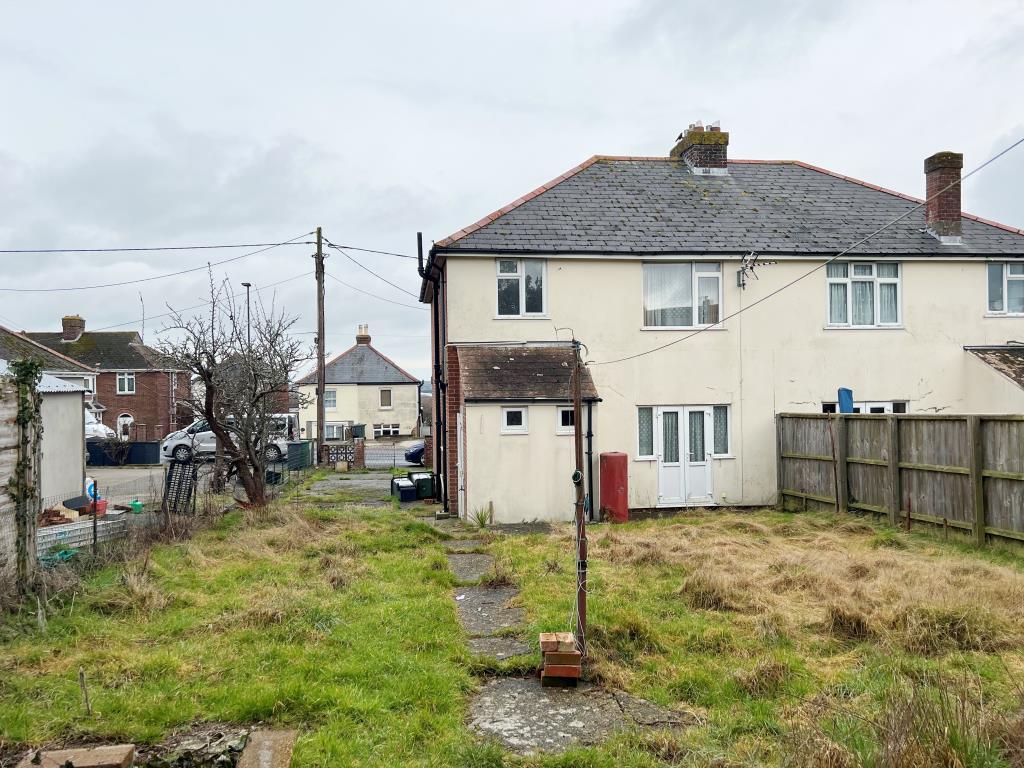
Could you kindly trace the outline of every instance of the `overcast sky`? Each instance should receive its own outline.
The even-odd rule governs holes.
[[[333,242],[413,254],[417,229],[429,245],[596,154],[664,155],[688,122],[720,120],[735,158],[798,159],[915,195],[924,193],[923,158],[937,150],[963,151],[967,171],[1024,133],[1024,2],[744,2],[664,0],[487,3],[403,2],[68,2],[0,2],[0,248],[102,247],[281,241],[321,226]],[[141,330],[140,317],[203,301],[207,277],[201,272],[133,286],[66,293],[0,294],[0,323],[18,329],[57,330],[62,313],[82,313],[91,329],[118,324]],[[241,254],[237,250],[138,254],[1,256],[0,287],[58,287],[143,278]],[[428,312],[373,299],[327,280],[328,351],[338,353],[351,344],[357,323],[368,322],[377,347],[417,375],[429,377]],[[1024,227],[1024,146],[964,184],[964,210]],[[261,286],[312,271],[309,245],[276,249],[216,268],[216,275]],[[299,316],[297,331],[315,329],[315,290],[311,274],[260,294]],[[327,261],[329,274],[399,304],[418,302],[335,254]],[[354,252],[365,264],[414,294],[419,289],[414,261]],[[144,329],[151,344],[164,321],[151,318]]]

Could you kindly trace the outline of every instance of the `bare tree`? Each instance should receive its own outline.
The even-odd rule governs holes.
[[[267,503],[266,484],[267,449],[275,426],[273,416],[283,395],[287,393],[291,374],[312,355],[288,333],[297,319],[257,301],[249,318],[243,302],[240,308],[226,281],[216,285],[211,277],[211,303],[208,315],[189,317],[175,311],[158,348],[174,365],[191,373],[199,385],[191,388],[190,398],[183,403],[205,419],[234,468],[251,506],[263,506]]]

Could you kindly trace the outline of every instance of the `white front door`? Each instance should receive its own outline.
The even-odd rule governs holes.
[[[659,506],[673,506],[705,504],[712,501],[712,468],[710,443],[712,423],[712,408],[703,406],[663,406],[655,409],[656,444],[658,460]]]

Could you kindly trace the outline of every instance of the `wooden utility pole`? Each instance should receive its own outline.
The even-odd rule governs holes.
[[[317,401],[316,454],[315,463],[319,464],[323,459],[323,451],[325,436],[325,309],[324,305],[325,295],[324,280],[325,276],[322,231],[319,225],[316,229],[316,243],[317,247],[315,256],[316,264],[315,272],[317,285],[317,384],[316,395]]]
[[[580,351],[581,347],[580,342],[574,339],[573,400],[575,463],[575,470],[572,477],[575,491],[575,515],[577,550],[576,609],[577,623],[575,629],[576,642],[581,654],[586,655],[587,593],[587,551],[586,520],[583,463],[582,400],[582,382],[583,368]]]

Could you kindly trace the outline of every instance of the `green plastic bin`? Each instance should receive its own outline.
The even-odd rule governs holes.
[[[433,498],[435,494],[434,489],[434,477],[432,473],[426,472],[408,472],[408,479],[415,484],[417,495],[417,499],[424,499]]]

